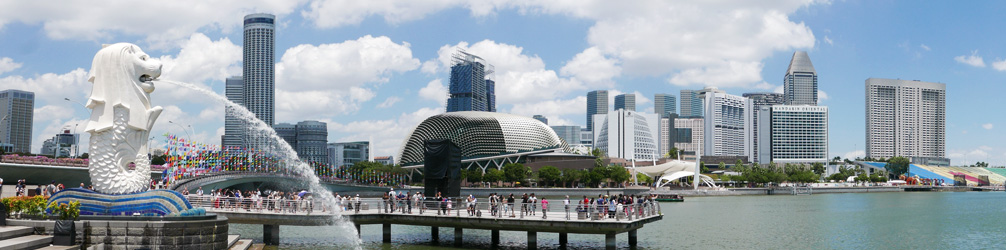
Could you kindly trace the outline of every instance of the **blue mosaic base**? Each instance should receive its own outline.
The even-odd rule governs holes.
[[[80,202],[80,215],[130,215],[139,214],[145,216],[188,216],[205,215],[205,210],[201,208],[193,208],[184,196],[177,192],[169,190],[153,190],[130,194],[104,194],[81,188],[72,188],[58,192],[49,198],[49,203],[65,204],[74,201]]]

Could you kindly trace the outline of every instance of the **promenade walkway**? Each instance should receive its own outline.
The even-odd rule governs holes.
[[[439,227],[454,227],[454,242],[458,247],[462,242],[464,229],[491,230],[492,246],[499,245],[499,230],[528,232],[528,249],[537,249],[537,233],[559,233],[560,246],[566,246],[568,233],[605,235],[605,245],[607,249],[615,249],[617,234],[627,233],[629,246],[635,246],[637,241],[636,230],[647,224],[662,219],[659,203],[648,202],[624,206],[619,210],[602,210],[596,206],[579,207],[575,204],[570,205],[568,212],[560,200],[555,200],[546,212],[539,205],[532,216],[531,212],[522,213],[522,206],[519,201],[511,206],[482,202],[476,203],[472,211],[465,205],[441,209],[438,202],[427,202],[427,209],[413,205],[410,213],[405,203],[392,212],[391,205],[379,199],[362,199],[358,205],[347,203],[336,206],[336,211],[309,200],[272,200],[250,201],[219,199],[207,196],[189,196],[190,201],[194,206],[206,208],[210,212],[227,217],[230,223],[263,225],[265,243],[273,245],[279,245],[279,225],[317,226],[334,224],[340,217],[355,225],[358,231],[362,224],[381,224],[383,228],[383,242],[391,242],[391,224],[431,226],[431,238],[436,242],[439,238]],[[398,208],[405,207],[405,211]]]

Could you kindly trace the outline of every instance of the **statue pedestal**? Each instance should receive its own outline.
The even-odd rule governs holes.
[[[131,216],[135,215],[152,216],[188,216],[205,215],[205,210],[198,208],[194,209],[184,196],[177,192],[169,190],[153,190],[129,194],[104,194],[82,188],[74,188],[61,191],[55,194],[49,199],[49,203],[67,203],[71,201],[80,201],[80,215],[108,215]]]

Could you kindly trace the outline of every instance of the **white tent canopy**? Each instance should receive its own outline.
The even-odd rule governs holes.
[[[691,177],[695,175],[695,173],[690,171],[679,171],[681,172],[676,172],[669,175],[661,176],[657,181],[657,187],[661,187],[670,182],[682,178]],[[711,187],[716,187],[716,186],[711,177],[704,175],[699,175],[702,182],[706,184]]]
[[[642,173],[648,176],[657,178],[655,183],[659,188],[669,182],[686,177],[694,176],[695,162],[690,162],[677,160],[673,160],[665,163],[654,166],[642,167],[636,167],[635,170],[638,173]],[[711,187],[715,187],[716,186],[711,177],[705,175],[701,175],[700,179],[705,183]]]

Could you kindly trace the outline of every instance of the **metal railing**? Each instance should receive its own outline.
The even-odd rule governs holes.
[[[279,199],[264,197],[259,198],[200,195],[187,195],[191,206],[205,208],[210,211],[227,212],[242,212],[288,214],[334,214],[338,211],[343,214],[385,214],[396,213],[426,216],[483,217],[525,219],[558,220],[600,220],[629,221],[642,219],[662,214],[659,202],[645,200],[630,204],[577,204],[563,205],[562,200],[546,205],[539,203],[523,203],[517,200],[513,203],[499,202],[472,202],[453,200],[444,201],[403,199],[385,200],[369,198],[365,199],[346,199],[330,204],[311,199]]]

